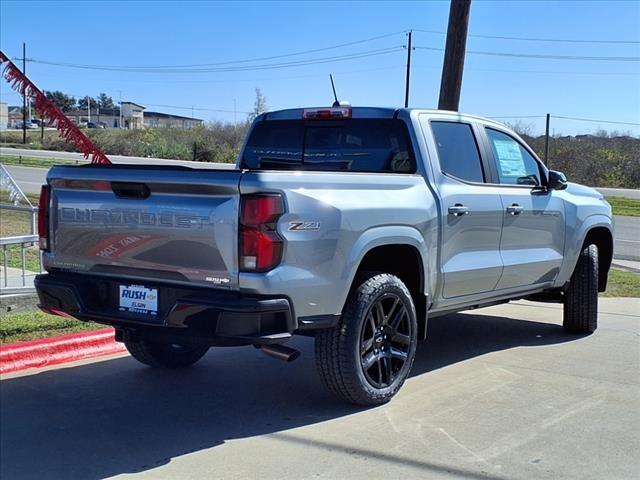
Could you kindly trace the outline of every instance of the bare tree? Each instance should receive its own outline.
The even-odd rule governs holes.
[[[260,89],[256,87],[255,89],[256,97],[254,104],[254,109],[249,115],[249,120],[252,121],[259,115],[264,112],[267,111],[267,107],[266,98],[262,93]]]

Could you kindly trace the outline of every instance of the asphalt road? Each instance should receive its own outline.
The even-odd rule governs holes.
[[[26,193],[33,193],[35,194],[40,192],[40,188],[44,182],[45,184],[47,170],[42,168],[27,167],[8,165],[4,165],[7,170],[22,190]]]
[[[335,402],[321,385],[314,368],[312,340],[304,337],[293,341],[303,353],[300,359],[288,365],[267,357],[251,347],[211,350],[199,364],[185,371],[155,371],[127,357],[87,362],[66,368],[38,370],[26,375],[7,375],[0,383],[0,477],[8,479],[124,478],[325,479],[457,478],[474,479],[631,479],[640,475],[640,372],[638,299],[601,299],[599,330],[592,336],[571,336],[561,331],[561,306],[522,302],[434,319],[429,324],[429,341],[420,345],[411,377],[391,404],[365,410]]]
[[[614,251],[615,257],[620,259],[638,261],[640,260],[640,217],[620,216],[615,216],[615,222],[614,243],[615,241]]]
[[[133,164],[138,164],[143,163],[151,165],[155,164],[168,165],[189,166],[191,167],[216,169],[220,168],[227,169],[231,169],[236,168],[234,164],[200,162],[178,160],[173,160],[145,157],[137,157],[113,155],[109,155],[109,159],[114,163]],[[81,153],[39,150],[20,149],[0,147],[0,155],[20,156],[35,158],[41,158],[67,160],[75,160],[81,163],[88,162]]]

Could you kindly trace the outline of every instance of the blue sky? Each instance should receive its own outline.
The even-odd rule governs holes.
[[[21,57],[22,42],[27,41],[27,57],[36,60],[78,64],[138,66],[209,64],[274,56],[327,47],[387,35],[382,38],[345,47],[278,59],[226,65],[233,67],[289,62],[392,49],[388,53],[322,64],[259,70],[187,73],[127,72],[68,68],[31,62],[27,66],[29,76],[44,90],[61,90],[76,95],[107,93],[116,99],[140,102],[151,110],[190,115],[209,120],[234,120],[234,98],[239,119],[253,107],[256,86],[263,91],[270,109],[329,104],[332,100],[328,74],[333,72],[340,97],[356,105],[401,106],[404,99],[405,30],[446,31],[449,2],[115,2],[24,2],[0,1],[0,48],[11,57]],[[640,123],[640,61],[556,60],[467,54],[460,110],[486,116],[528,116],[551,115]],[[636,44],[540,42],[469,37],[467,51],[580,56],[640,57],[640,1],[537,2],[472,1],[469,33],[476,35],[591,40],[628,40]],[[412,58],[411,106],[434,108],[437,104],[443,52],[417,48]],[[601,128],[640,133],[640,127],[553,119],[552,126],[557,133],[589,133]],[[413,42],[418,47],[444,48],[445,38],[442,34],[415,31]],[[0,87],[1,100],[17,105],[18,98],[3,81]],[[542,131],[542,119],[522,119]]]

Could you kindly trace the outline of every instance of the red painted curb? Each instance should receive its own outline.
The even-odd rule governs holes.
[[[119,353],[126,350],[123,344],[115,342],[114,335],[114,329],[109,327],[102,329],[47,338],[38,340],[22,342],[0,346],[0,374],[4,374],[32,368],[38,368],[100,356]]]

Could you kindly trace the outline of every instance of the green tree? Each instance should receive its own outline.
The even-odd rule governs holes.
[[[254,107],[253,111],[249,115],[249,120],[252,121],[259,115],[267,110],[266,96],[264,96],[259,88],[255,88],[256,98],[254,103]]]
[[[45,91],[44,93],[48,99],[64,112],[68,112],[75,108],[76,104],[76,100],[74,97],[67,95],[60,91]]]
[[[105,93],[100,93],[100,94],[97,99],[98,104],[100,108],[105,109],[111,109],[115,108],[115,104],[112,98]]]
[[[78,108],[84,110],[86,110],[90,101],[90,106],[93,110],[94,109],[98,107],[98,101],[90,96],[86,96],[78,100]]]

